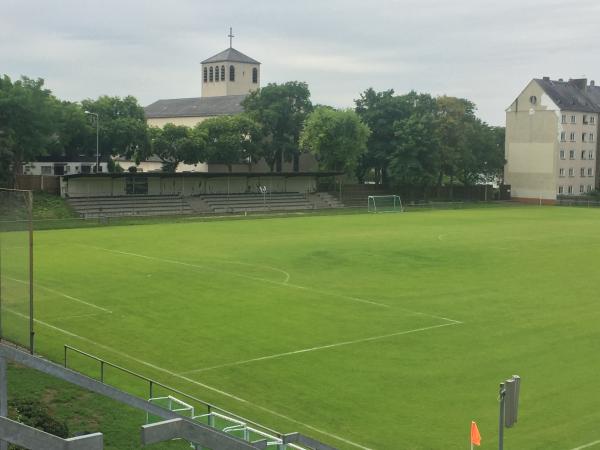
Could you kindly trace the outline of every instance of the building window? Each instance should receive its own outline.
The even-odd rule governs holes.
[[[256,84],[257,82],[258,84],[258,70],[257,68],[253,68],[252,73],[252,82]]]
[[[585,177],[585,168],[581,168],[580,171],[580,175],[581,177]]]
[[[590,124],[595,124],[595,116],[590,116],[589,121]]]
[[[560,159],[563,160],[565,159],[565,150],[560,150]]]
[[[214,76],[214,72],[213,67],[210,67],[209,70],[209,81],[212,82],[213,82]]]
[[[574,160],[575,158],[575,150],[570,150],[569,153],[569,158],[570,160]]]
[[[569,177],[573,177],[574,175],[574,170],[573,168],[569,168]]]
[[[82,165],[81,168],[81,173],[87,174],[91,173],[91,165]]]
[[[592,190],[592,185],[587,185],[587,192],[591,192]]]
[[[565,124],[567,122],[566,117],[566,116],[564,113],[561,117],[561,123]]]
[[[584,160],[586,159],[586,152],[587,151],[583,150],[581,152],[581,159]]]
[[[588,124],[588,117],[587,115],[583,115],[582,119],[582,123],[584,124]]]
[[[593,160],[594,158],[594,151],[592,150],[591,149],[588,153],[588,158],[589,160]]]
[[[203,73],[203,80],[205,83],[208,82],[208,69],[205,67],[204,66]]]
[[[562,185],[558,187],[558,192],[559,194],[563,194],[564,190],[563,186]]]
[[[570,123],[574,124],[575,122],[576,124],[576,117],[575,115],[571,115],[570,119]]]
[[[223,64],[221,67],[221,81],[225,81],[225,67]]]
[[[215,82],[219,82],[220,77],[219,76],[219,66],[215,66],[214,69],[214,80]]]
[[[559,171],[559,175],[560,177],[564,177],[565,175],[565,170],[564,168],[560,168]]]
[[[229,70],[229,81],[233,82],[234,80],[235,82],[235,67],[232,65],[230,65]]]
[[[52,172],[52,168],[51,166],[43,165],[45,166],[41,166],[41,174],[44,175],[50,175]]]
[[[566,134],[563,130],[563,133],[562,131],[560,135],[560,139],[562,142],[566,141]]]
[[[585,133],[582,133],[582,142],[586,142],[587,137],[587,133],[583,132]]]
[[[589,142],[594,142],[594,135],[593,133],[589,133]]]
[[[593,168],[588,168],[587,171],[588,176],[591,177],[593,176]]]
[[[580,193],[584,193],[584,185],[580,185],[579,193],[580,191]]]
[[[571,142],[575,142],[575,132],[571,132],[570,135],[570,140]]]
[[[573,188],[570,184],[570,186],[568,186],[568,194],[572,194],[573,192]]]

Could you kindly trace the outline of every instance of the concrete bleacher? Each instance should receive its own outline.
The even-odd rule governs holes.
[[[264,194],[256,193],[215,194],[204,195],[200,196],[203,202],[208,205],[211,211],[217,213],[248,212],[273,211],[287,211],[315,209],[315,205],[309,200],[305,194],[296,192],[274,193]]]
[[[170,215],[189,214],[195,212],[183,197],[172,195],[146,195],[144,196],[100,197],[87,197],[71,198],[67,201],[80,216],[88,218],[101,217],[136,216]]]

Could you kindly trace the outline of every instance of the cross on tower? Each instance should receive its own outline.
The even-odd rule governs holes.
[[[230,26],[230,32],[228,36],[230,41],[230,48],[232,48],[232,39],[235,37],[232,32],[232,28]]]

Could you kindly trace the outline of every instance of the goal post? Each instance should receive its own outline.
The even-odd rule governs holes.
[[[372,195],[368,197],[368,212],[372,212],[376,213],[381,212],[403,212],[403,207],[400,196],[396,195]]]

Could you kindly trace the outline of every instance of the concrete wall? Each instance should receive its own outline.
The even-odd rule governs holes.
[[[147,124],[150,126],[162,127],[168,123],[171,123],[175,125],[181,125],[185,126],[192,127],[199,123],[200,123],[209,118],[215,116],[203,116],[201,117],[176,117],[154,118],[147,118]]]
[[[216,63],[203,64],[201,76],[202,84],[202,97],[209,97],[231,95],[237,95],[246,94],[259,88],[260,86],[260,64],[252,64],[232,62],[220,62]],[[218,67],[220,71],[221,66],[225,66],[225,81],[213,81],[204,82],[204,67],[208,69]],[[232,65],[235,70],[235,81],[230,81],[229,69]],[[258,72],[258,76],[257,83],[253,83],[252,78],[252,72],[255,67]]]
[[[270,192],[315,192],[317,188],[316,176],[303,176],[287,177],[280,175],[257,177],[248,177],[241,175],[233,175],[229,177],[207,177],[199,176],[171,177],[167,176],[161,177],[148,177],[148,195],[179,195],[188,196],[208,194],[259,192],[260,186],[266,186]],[[126,177],[108,178],[82,177],[69,179],[63,178],[61,184],[61,196],[66,197],[119,196],[126,196]],[[143,177],[143,173],[138,176]]]
[[[560,122],[560,111],[558,107],[544,92],[537,82],[532,80],[506,111],[506,133],[505,156],[507,162],[505,168],[505,183],[511,185],[513,197],[555,199],[557,194],[558,139],[562,130]],[[535,104],[530,101],[531,97],[535,97]]]

